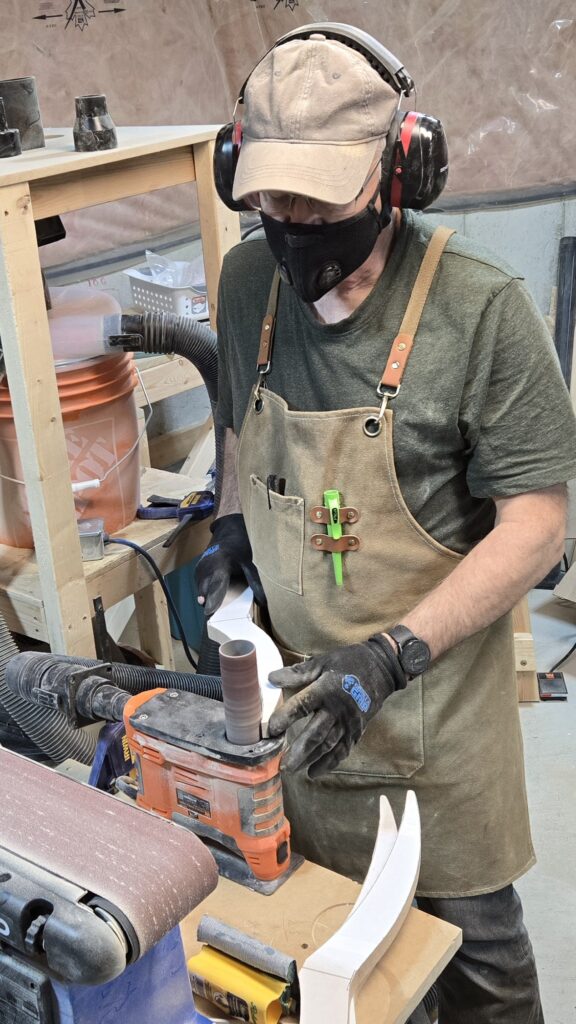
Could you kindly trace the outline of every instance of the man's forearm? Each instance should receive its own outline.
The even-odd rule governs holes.
[[[217,517],[218,518],[231,514],[240,513],[241,509],[236,470],[236,458],[238,443],[238,439],[232,428],[226,428],[224,447],[221,487],[221,494]]]
[[[561,559],[564,547],[566,506],[565,487],[558,487],[504,501],[499,509],[495,527],[462,561],[443,582],[428,595],[401,620],[414,634],[428,642],[433,659],[462,640],[489,625],[511,609]]]

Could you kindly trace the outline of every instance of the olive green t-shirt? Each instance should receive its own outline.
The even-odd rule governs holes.
[[[492,254],[459,235],[453,235],[445,249],[429,295],[398,397],[391,401],[396,471],[403,496],[413,516],[437,541],[464,553],[490,530],[494,521],[494,497],[513,496],[576,478],[576,422],[548,329],[518,275]],[[349,317],[335,324],[320,324],[311,308],[286,285],[281,285],[271,371],[266,383],[295,410],[313,411],[379,405],[376,389],[398,330],[433,227],[421,215],[404,211],[402,224],[387,266],[369,296]],[[255,379],[260,332],[275,264],[265,239],[244,241],[226,256],[221,274],[218,325],[219,355],[219,421],[239,434]]]

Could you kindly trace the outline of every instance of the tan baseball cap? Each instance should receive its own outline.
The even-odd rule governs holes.
[[[242,124],[242,143],[233,185],[233,196],[236,200],[257,191],[279,191],[300,194],[331,203],[344,204],[353,200],[361,189],[386,136],[399,102],[399,95],[370,65],[366,59],[346,44],[318,35],[305,40],[295,39],[272,49],[255,69],[248,81],[244,97]]]

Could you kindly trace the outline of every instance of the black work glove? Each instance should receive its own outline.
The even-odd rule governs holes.
[[[215,520],[210,527],[214,539],[212,544],[204,551],[195,569],[195,576],[199,598],[204,598],[202,602],[206,616],[210,616],[220,607],[233,578],[243,576],[253,592],[256,602],[262,606],[266,604],[266,597],[256,568],[252,560],[252,552],[243,515],[238,513],[224,516]]]
[[[332,770],[347,757],[353,745],[359,740],[371,718],[379,711],[387,697],[396,690],[406,688],[406,675],[390,643],[381,635],[376,634],[364,642],[340,648],[288,668],[279,669],[269,675],[270,682],[289,692],[300,690],[273,713],[269,721],[269,735],[279,736],[300,719],[310,715],[308,723],[290,746],[282,761],[283,770],[291,772],[306,768],[310,778],[315,778]]]

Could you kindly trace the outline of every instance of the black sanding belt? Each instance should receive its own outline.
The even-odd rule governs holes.
[[[0,747],[0,858],[2,848],[109,902],[128,918],[138,938],[141,956],[178,923],[216,887],[218,877],[214,858],[192,832]]]

